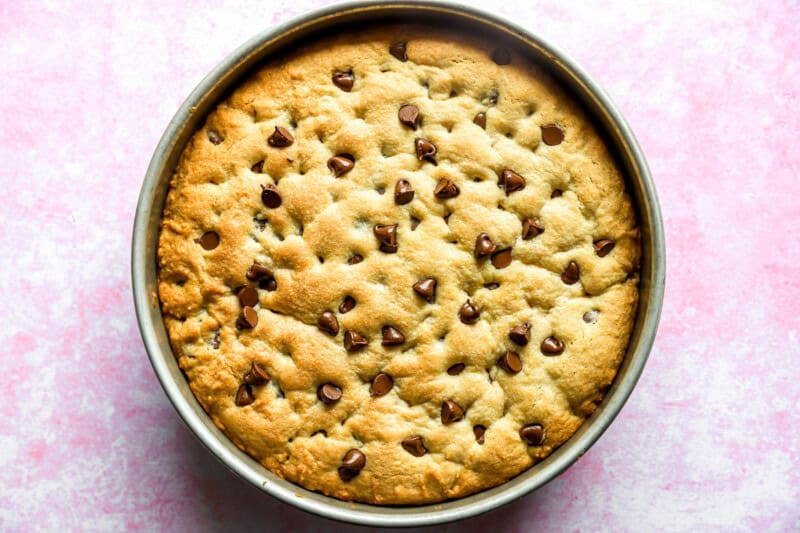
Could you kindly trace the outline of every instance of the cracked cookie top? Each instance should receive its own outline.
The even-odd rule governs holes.
[[[638,299],[639,232],[622,176],[599,133],[575,101],[538,66],[513,49],[447,30],[397,25],[327,36],[268,64],[251,75],[208,115],[204,125],[189,141],[176,168],[163,213],[158,253],[160,302],[173,349],[199,402],[229,439],[276,474],[302,486],[338,498],[378,504],[424,504],[462,496],[505,482],[545,457],[574,433],[602,398],[624,356]]]

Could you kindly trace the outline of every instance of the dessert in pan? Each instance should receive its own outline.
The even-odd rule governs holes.
[[[214,109],[188,143],[175,170],[163,214],[158,253],[160,302],[173,350],[198,401],[232,441],[274,473],[304,487],[346,500],[388,505],[430,503],[460,497],[503,483],[543,459],[572,435],[602,399],[625,353],[638,300],[639,230],[621,172],[601,136],[577,103],[545,72],[516,51],[455,31],[417,26],[389,25],[323,37],[268,63],[248,77]]]

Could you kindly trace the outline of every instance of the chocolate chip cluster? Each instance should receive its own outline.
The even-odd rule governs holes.
[[[522,56],[495,43],[452,45],[433,31],[403,28],[395,42],[378,33],[361,43],[332,36],[335,46],[299,51],[257,72],[215,109],[184,152],[164,212],[159,283],[165,319],[174,350],[198,400],[235,444],[284,478],[337,497],[375,503],[425,503],[464,495],[503,482],[551,453],[572,434],[601,399],[624,350],[631,304],[635,306],[635,228],[621,199],[624,191],[592,128],[546,79],[524,79],[530,66]],[[622,223],[607,215],[621,212]]]
[[[488,232],[480,232],[475,236],[474,255],[476,261],[489,260],[496,270],[507,268],[513,262],[513,248],[498,249]],[[254,329],[258,323],[258,314],[254,309],[259,299],[256,287],[245,286],[236,290],[242,309],[236,324],[239,329]],[[254,400],[252,385],[265,385],[270,378],[253,361],[251,370],[244,376],[235,397],[235,404],[242,407],[252,404]],[[373,232],[380,252],[395,254],[401,246],[397,223],[374,225]],[[350,449],[343,459],[338,473],[343,481],[351,481],[366,465],[366,456],[358,449]],[[343,179],[359,163],[350,153],[340,153],[327,160],[327,166],[334,178]],[[526,178],[512,169],[506,168],[498,176],[497,184],[508,196],[526,188]],[[400,125],[416,130],[424,124],[424,119],[416,105],[400,102],[397,115]],[[272,271],[255,261],[246,274],[247,280],[263,284],[263,290],[275,290],[276,284]],[[417,137],[411,149],[419,161],[436,165],[437,146],[425,137]],[[432,305],[436,299],[437,280],[432,277],[423,277],[408,288]],[[343,349],[350,353],[359,352],[368,346],[370,339],[359,331],[345,330],[342,337]],[[535,422],[519,428],[520,439],[532,446],[542,445],[546,431],[541,424]],[[345,392],[336,383],[324,383],[317,388],[317,397],[322,404],[331,405],[341,400]],[[465,410],[454,401],[446,399],[441,405],[441,423],[446,425],[458,422],[465,417]],[[333,338],[340,334],[340,326],[335,313],[329,309],[320,314],[317,323],[319,330]],[[384,347],[402,346],[407,338],[395,325],[382,325],[380,344]],[[278,209],[283,203],[279,188],[270,182],[262,185],[261,200],[266,209]],[[521,372],[524,363],[517,352],[508,350],[497,361],[497,366],[511,375]],[[415,190],[407,179],[399,179],[394,186],[394,202],[400,206],[408,204],[415,198]],[[453,199],[461,193],[458,185],[450,179],[441,178],[432,192],[437,200]],[[266,143],[275,149],[286,148],[295,142],[292,132],[277,125]],[[386,395],[394,385],[392,376],[379,372],[370,382],[370,394],[374,397]],[[565,131],[557,124],[541,125],[542,141],[549,146],[557,146],[565,140]],[[413,435],[399,443],[411,456],[420,457],[428,452],[422,435]],[[521,222],[520,237],[525,240],[533,239],[546,230],[537,218],[527,218]],[[474,324],[480,320],[481,310],[468,298],[458,312],[458,317],[463,324]],[[510,329],[507,336],[517,346],[527,346],[531,336],[531,324],[523,323]],[[542,339],[540,349],[544,356],[560,356],[567,347],[561,340],[551,335]],[[333,72],[332,81],[341,91],[350,92],[358,81],[351,70]],[[560,276],[564,284],[576,284],[580,278],[580,267],[575,261],[570,261]],[[198,241],[204,249],[211,250],[219,246],[219,235],[209,230]],[[600,239],[594,243],[597,256],[604,257],[613,250],[615,243],[609,239]],[[408,61],[405,42],[396,42],[390,48],[389,53],[400,61]],[[499,48],[491,57],[501,66],[511,63],[509,50]],[[342,315],[353,309],[357,303],[353,296],[345,295],[338,310]],[[479,112],[472,121],[482,129],[486,129],[487,117],[485,112]],[[483,444],[487,428],[475,425],[474,430],[477,443]],[[465,369],[465,364],[456,364],[448,369],[447,374],[456,375]],[[253,164],[252,171],[264,172],[264,160]],[[354,265],[364,259],[357,254],[347,262]]]

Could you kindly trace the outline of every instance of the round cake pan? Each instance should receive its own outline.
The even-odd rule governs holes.
[[[665,275],[665,257],[662,222],[657,197],[644,156],[623,117],[597,83],[565,53],[528,30],[498,16],[456,3],[424,0],[399,2],[356,2],[340,3],[307,13],[261,33],[232,53],[201,81],[172,118],[155,151],[145,177],[137,207],[132,246],[132,279],[135,307],[143,341],[159,381],[181,418],[207,447],[228,468],[264,492],[298,508],[332,519],[367,525],[395,527],[429,525],[467,518],[498,508],[544,485],[574,463],[602,434],[622,408],[640,376],[655,337],[662,304]],[[420,506],[391,507],[344,502],[305,489],[279,478],[234,446],[209,418],[194,397],[172,353],[157,298],[157,248],[161,213],[173,170],[186,142],[216,103],[251,71],[277,54],[323,33],[353,26],[393,21],[431,23],[488,36],[525,53],[545,68],[580,101],[605,136],[625,174],[626,183],[633,200],[641,229],[643,248],[639,305],[628,350],[617,376],[601,405],[566,443],[539,464],[500,486],[466,497],[442,503]]]

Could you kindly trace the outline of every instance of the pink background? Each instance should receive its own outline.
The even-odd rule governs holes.
[[[762,2],[696,0],[681,2],[480,2],[540,33],[573,55],[609,92],[631,124],[647,154],[662,202],[668,250],[667,292],[660,332],[640,384],[616,422],[590,452],[564,475],[541,490],[502,510],[447,528],[474,530],[800,530],[800,108],[800,5],[794,0]],[[308,0],[285,2],[28,2],[0,0],[0,200],[0,347],[0,530],[197,530],[274,528],[318,531],[345,527],[305,514],[265,496],[228,473],[199,444],[176,415],[159,386],[145,354],[135,322],[129,280],[129,247],[134,210],[143,174],[162,131],[181,101],[219,60],[255,33],[321,3]]]

